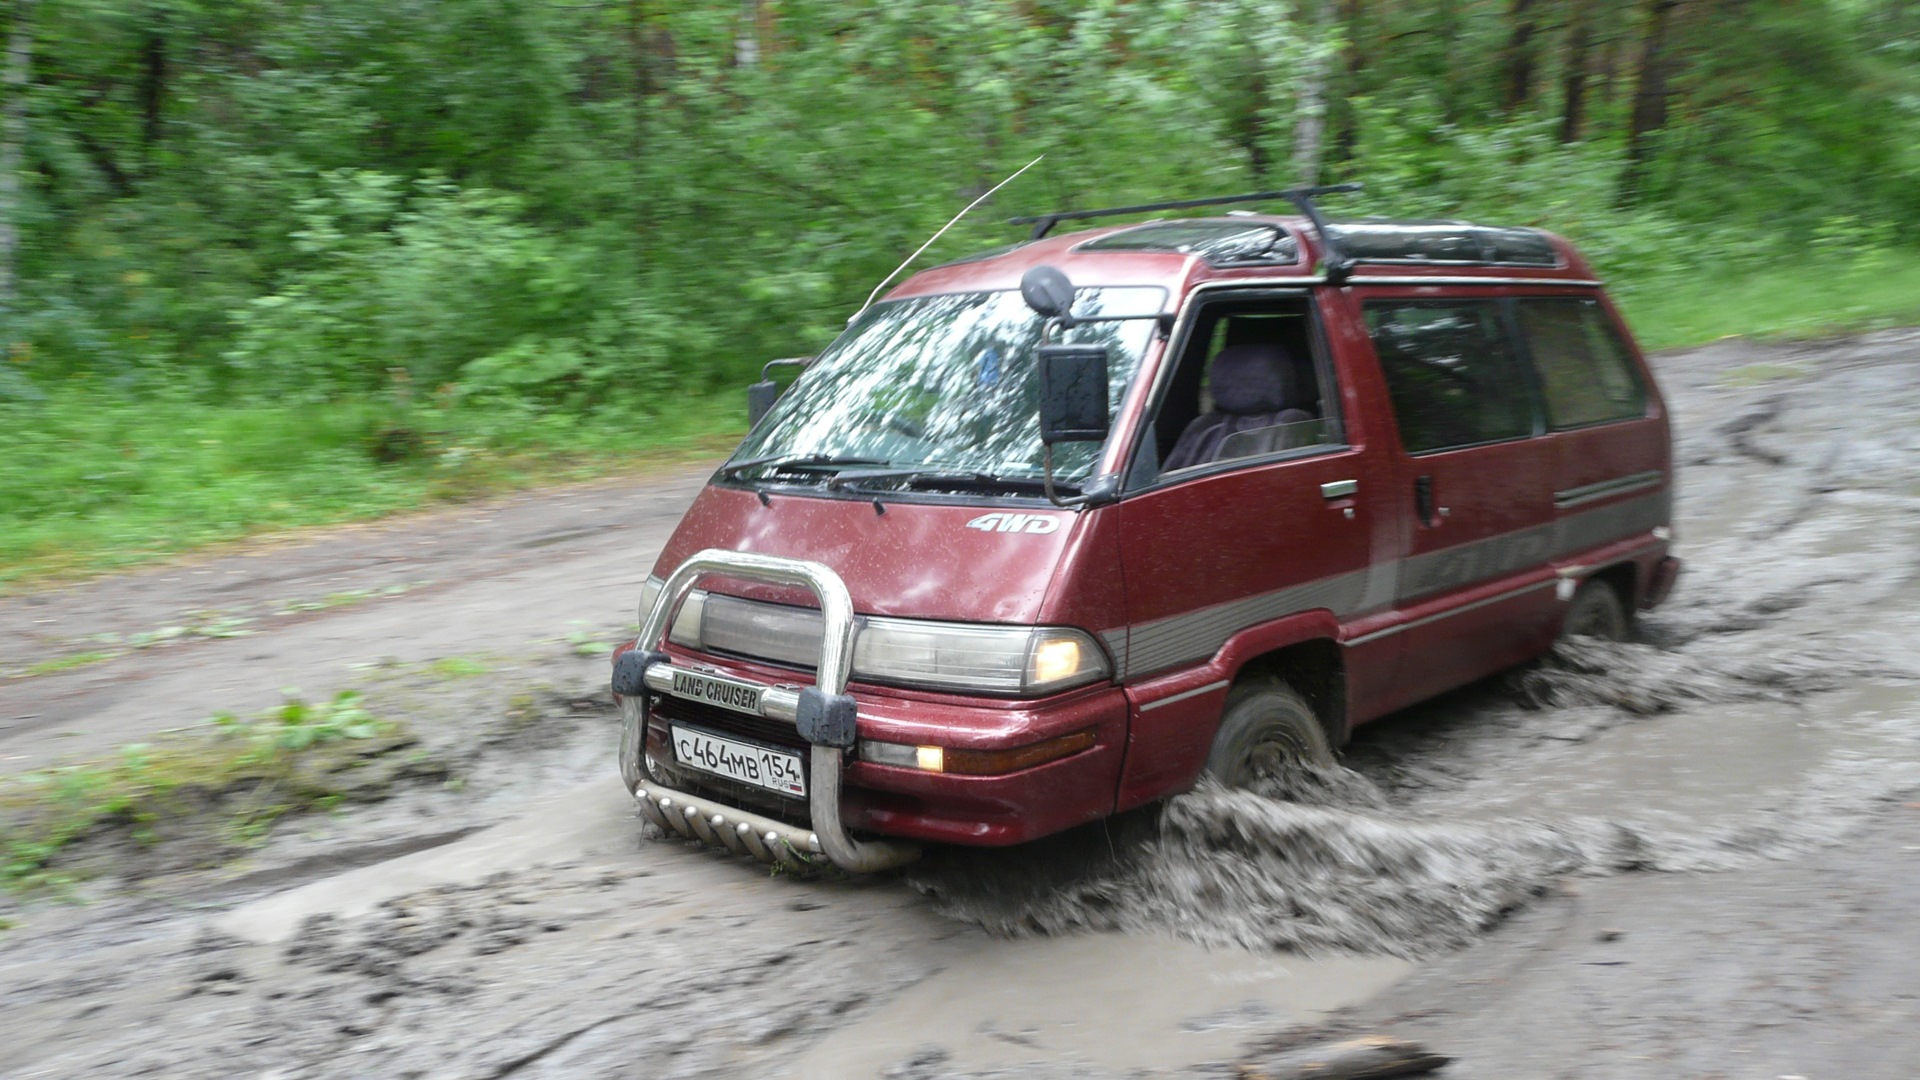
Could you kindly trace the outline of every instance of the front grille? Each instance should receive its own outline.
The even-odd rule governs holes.
[[[689,700],[669,695],[659,695],[654,712],[663,719],[679,721],[722,734],[733,734],[778,747],[805,750],[808,745],[792,724],[763,717],[748,715],[708,703]]]
[[[810,748],[793,725],[669,695],[656,695],[650,713],[651,725],[664,737],[667,723],[678,722],[726,736],[731,736],[793,750],[801,754],[801,769],[811,790],[812,774]],[[674,764],[665,780],[800,827],[810,827],[807,805],[803,800],[686,766]],[[671,761],[673,751],[670,738],[664,751]]]

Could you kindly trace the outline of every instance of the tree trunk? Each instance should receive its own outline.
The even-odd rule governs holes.
[[[761,51],[759,36],[761,17],[761,0],[742,0],[739,25],[735,39],[735,66],[741,68],[752,68],[759,62]]]
[[[1627,140],[1627,160],[1621,183],[1621,202],[1630,204],[1636,200],[1645,181],[1647,168],[1653,152],[1653,135],[1666,125],[1668,110],[1670,62],[1666,49],[1672,13],[1681,0],[1649,0],[1642,51]]]
[[[20,180],[27,133],[27,90],[30,78],[33,0],[15,0],[13,26],[9,35],[4,80],[4,117],[0,121],[0,334],[11,323],[17,295],[16,272],[21,197]]]
[[[1502,57],[1503,85],[1501,100],[1503,110],[1511,112],[1525,106],[1530,97],[1535,65],[1533,41],[1537,27],[1534,0],[1512,0],[1510,12],[1511,31]],[[1575,8],[1579,9],[1581,4],[1576,0]]]
[[[1581,140],[1584,125],[1585,99],[1590,31],[1587,4],[1576,1],[1573,5],[1566,47],[1566,56],[1563,80],[1563,108],[1559,139],[1564,145]]]
[[[1360,80],[1365,68],[1367,56],[1361,45],[1361,25],[1363,14],[1363,0],[1343,0],[1341,17],[1344,28],[1344,75],[1338,106],[1334,111],[1335,123],[1332,156],[1337,165],[1344,165],[1352,161],[1357,149],[1359,120],[1350,100],[1359,93]]]
[[[141,63],[142,72],[138,90],[142,121],[142,149],[150,151],[161,139],[168,64],[166,35],[163,14],[154,13],[153,22],[142,48]]]
[[[1304,186],[1316,185],[1320,173],[1327,107],[1327,86],[1330,55],[1324,46],[1333,26],[1333,0],[1318,0],[1315,6],[1313,24],[1314,52],[1303,77],[1297,101],[1292,161],[1295,182]]]
[[[1443,121],[1448,124],[1458,123],[1461,118],[1461,109],[1458,70],[1465,66],[1451,61],[1457,54],[1460,32],[1459,12],[1453,0],[1441,0],[1433,5],[1434,32],[1439,42],[1442,56],[1448,59],[1438,79],[1440,86],[1440,104]]]

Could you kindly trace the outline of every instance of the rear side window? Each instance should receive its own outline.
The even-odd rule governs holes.
[[[1562,429],[1645,416],[1646,392],[1630,354],[1599,304],[1591,299],[1521,299],[1517,305],[1519,322],[1539,377],[1551,428]]]
[[[1507,335],[1499,303],[1494,301],[1371,301],[1365,307],[1368,326],[1383,370],[1405,450],[1416,453],[1529,436],[1535,432],[1535,418],[1525,374]]]

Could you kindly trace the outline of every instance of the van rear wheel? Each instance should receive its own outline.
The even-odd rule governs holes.
[[[1564,619],[1561,634],[1562,639],[1578,636],[1589,636],[1611,641],[1624,641],[1628,635],[1629,623],[1627,611],[1619,592],[1610,582],[1596,578],[1582,584],[1570,603]]]
[[[1326,732],[1308,701],[1282,680],[1269,676],[1254,676],[1242,681],[1229,694],[1204,772],[1229,788],[1249,787],[1254,781],[1296,763],[1326,766],[1334,764],[1334,757]]]

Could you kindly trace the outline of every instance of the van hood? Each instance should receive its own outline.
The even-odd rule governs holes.
[[[767,506],[751,491],[708,485],[695,500],[654,565],[653,575],[665,579],[683,560],[708,547],[821,562],[841,576],[860,614],[976,622],[1036,624],[1061,557],[1078,541],[1080,514],[1053,508],[1005,509],[992,506],[883,502],[884,514],[869,500],[770,493]],[[808,590],[710,576],[702,587],[718,592],[774,602],[819,606]]]

